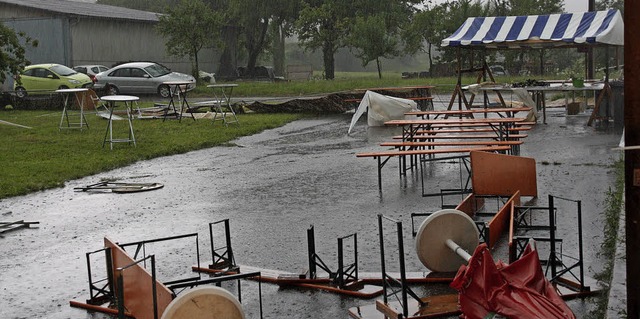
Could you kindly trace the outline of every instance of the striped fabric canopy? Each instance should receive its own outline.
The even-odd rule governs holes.
[[[579,44],[604,45],[624,45],[624,39],[623,31],[624,27],[621,13],[617,10],[590,12],[524,16],[478,17],[468,18],[465,22],[454,34],[443,40],[441,45],[445,47],[474,46],[492,48],[522,48],[527,47],[531,48],[565,46]]]

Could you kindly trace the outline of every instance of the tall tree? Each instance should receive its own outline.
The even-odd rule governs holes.
[[[24,69],[24,67],[30,63],[25,56],[25,46],[38,46],[38,41],[27,36],[22,32],[17,32],[1,23],[0,24],[0,84],[5,82],[7,74],[17,74]],[[24,45],[20,42],[24,40]]]
[[[301,7],[302,2],[299,0],[277,0],[279,1],[272,1],[273,11],[272,21],[270,27],[270,37],[272,41],[271,51],[273,58],[274,73],[280,76],[284,76],[285,66],[285,39],[293,34],[294,30],[294,25]]]
[[[357,7],[357,14],[352,23],[352,28],[346,43],[356,51],[356,56],[361,59],[363,66],[375,60],[377,65],[379,78],[381,74],[380,58],[393,58],[399,56],[404,52],[411,53],[415,52],[415,44],[411,43],[416,40],[411,33],[406,31],[410,25],[416,10],[417,1],[389,1],[367,0],[355,0]]]
[[[304,4],[299,17],[296,23],[296,27],[299,40],[302,46],[306,49],[314,51],[320,48],[323,56],[324,76],[325,79],[335,79],[335,54],[338,49],[346,46],[346,39],[350,31],[351,24],[351,20],[355,15],[355,8],[352,1],[334,0],[304,0]]]
[[[166,47],[169,54],[176,57],[183,57],[187,55],[192,65],[192,75],[198,80],[199,64],[198,54],[203,47],[220,42],[218,36],[222,18],[201,0],[182,0],[177,6],[167,9],[167,14],[159,16],[159,22],[156,28],[166,39]]]
[[[240,32],[242,36],[242,42],[247,53],[247,63],[246,68],[249,76],[254,76],[257,63],[259,57],[264,51],[268,44],[267,39],[269,24],[272,14],[273,2],[268,0],[230,0],[230,5],[229,9],[230,15],[235,19],[237,24],[240,28]]]
[[[219,61],[219,66],[217,72],[217,77],[221,79],[232,79],[238,76],[237,71],[240,48],[240,44],[239,42],[241,27],[230,8],[232,0],[206,0],[215,12],[219,12],[222,16],[222,26],[219,31],[222,41],[222,50]]]
[[[380,57],[391,58],[399,54],[397,34],[392,32],[388,32],[387,24],[383,16],[379,14],[365,17],[356,17],[353,29],[348,40],[349,44],[355,48],[355,56],[361,60],[363,67],[367,66],[370,62],[375,60],[379,78],[382,78]]]
[[[445,64],[449,64],[457,60],[457,55],[454,49],[440,47],[442,40],[454,33],[464,22],[468,17],[481,16],[486,15],[486,9],[479,0],[460,0],[432,5],[427,6],[415,15],[414,22],[411,28],[411,32],[420,35],[427,45],[426,51],[429,52],[430,66],[429,64],[430,73],[434,75],[434,61]],[[433,45],[440,51],[440,55],[434,60],[431,55]],[[461,58],[463,62],[468,61],[471,55],[467,52],[462,52]]]

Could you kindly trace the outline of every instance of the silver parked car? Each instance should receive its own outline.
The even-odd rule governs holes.
[[[169,97],[171,93],[168,85],[163,83],[168,82],[183,81],[193,83],[188,86],[189,90],[195,88],[196,82],[194,77],[183,73],[173,72],[167,68],[159,64],[151,62],[131,62],[118,65],[106,71],[99,73],[95,76],[96,80],[93,89],[102,90],[107,94],[112,95],[120,94],[143,93],[152,94],[156,93],[165,98]]]

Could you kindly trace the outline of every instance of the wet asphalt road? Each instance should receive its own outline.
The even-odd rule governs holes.
[[[383,168],[383,193],[377,191],[376,160],[355,158],[357,152],[380,150],[379,143],[400,132],[392,128],[367,128],[364,118],[350,136],[346,134],[351,115],[345,114],[296,121],[286,126],[234,141],[236,146],[214,148],[140,162],[124,168],[67,182],[65,187],[0,201],[1,221],[21,220],[41,222],[38,228],[15,231],[0,238],[0,318],[100,318],[104,316],[69,307],[69,300],[83,301],[89,297],[85,253],[100,249],[105,235],[121,243],[192,233],[199,233],[201,261],[210,261],[208,223],[230,219],[233,248],[238,264],[295,272],[307,269],[306,229],[314,225],[317,254],[333,269],[337,264],[337,237],[358,233],[359,268],[361,272],[380,272],[377,215],[382,214],[403,222],[407,269],[412,272],[425,270],[416,257],[412,239],[410,213],[438,211],[441,204],[438,197],[423,198],[419,175],[411,172],[405,180],[399,180],[397,162],[393,159]],[[585,250],[585,270],[590,277],[602,269],[597,251],[602,239],[604,196],[615,178],[611,165],[620,155],[612,149],[621,137],[616,131],[584,126],[589,115],[565,116],[562,110],[548,111],[547,124],[537,124],[521,148],[521,155],[536,158],[539,198],[533,203],[545,206],[549,194],[582,201]],[[375,300],[360,300],[319,291],[292,289],[262,283],[264,318],[347,318],[349,307],[373,304]],[[155,246],[158,256],[158,275],[164,280],[188,275],[195,256],[191,241],[175,246]],[[73,192],[73,188],[95,183],[106,178],[129,182],[158,182],[166,185],[160,190],[131,194]],[[456,187],[458,164],[438,163],[431,168],[426,186],[431,190]],[[565,239],[563,246],[566,253],[576,253],[575,209],[568,205],[559,216],[559,235]],[[249,318],[258,318],[257,283],[243,283],[243,301]],[[580,318],[592,307],[593,300],[569,301],[570,306]],[[429,291],[449,292],[446,287],[437,287]],[[223,240],[219,232],[215,234],[216,243]]]

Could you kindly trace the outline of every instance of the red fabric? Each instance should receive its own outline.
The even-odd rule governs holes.
[[[575,316],[545,277],[541,267],[537,251],[528,247],[521,258],[508,266],[501,262],[495,263],[486,245],[483,244],[477,247],[467,266],[461,266],[450,286],[459,291],[459,303],[465,319],[481,319],[490,313],[496,313],[508,318],[529,319],[545,319],[560,318],[575,319]]]

